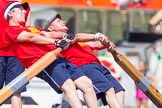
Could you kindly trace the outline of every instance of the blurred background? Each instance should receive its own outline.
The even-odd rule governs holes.
[[[61,14],[62,19],[66,21],[67,25],[70,29],[69,33],[76,33],[80,32],[91,33],[95,33],[100,32],[107,35],[117,46],[116,50],[126,56],[130,60],[132,64],[138,68],[138,64],[141,59],[146,61],[150,71],[156,78],[158,81],[156,88],[162,93],[162,44],[162,0],[40,0],[22,0],[22,2],[28,2],[31,7],[31,25],[36,26],[43,27],[47,20],[48,20],[57,13]],[[31,106],[33,108],[37,108],[38,105],[41,108],[56,108],[61,104],[65,102],[66,105],[66,100],[63,94],[59,95],[52,90],[46,83],[39,79],[33,78],[27,87],[27,92],[23,93],[24,108],[25,108],[25,105]],[[118,65],[114,60],[112,55],[105,50],[99,51],[94,51],[104,65],[111,71],[115,78],[122,84],[126,91],[125,104],[125,108],[135,108],[135,92],[136,86],[134,82]],[[5,105],[0,106],[3,108],[7,108],[11,100],[7,100]],[[149,108],[157,108],[150,100],[149,102]],[[79,96],[85,105],[84,100],[80,91],[78,91]],[[104,107],[99,100],[99,106]]]

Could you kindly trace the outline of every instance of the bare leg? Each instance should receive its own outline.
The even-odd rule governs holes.
[[[140,108],[141,106],[141,102],[137,100],[136,104],[136,108]]]
[[[11,98],[11,108],[22,108],[22,105],[21,94],[20,93],[13,95]]]
[[[78,95],[76,91],[76,88],[73,81],[70,79],[69,79],[65,81],[61,88],[61,89],[65,94],[68,102],[71,108],[82,108],[82,105]]]
[[[116,93],[117,98],[123,108],[124,108],[124,104],[125,92],[123,91],[118,91],[120,92]]]
[[[114,88],[110,88],[106,93],[106,98],[107,102],[111,108],[123,108],[120,104],[120,103],[117,98],[115,94]]]
[[[75,84],[77,88],[81,90],[83,92],[84,98],[87,104],[88,108],[98,108],[98,105],[96,96],[95,92],[93,88],[92,82],[88,77],[84,76],[81,77],[74,81]]]
[[[144,102],[143,104],[144,108],[148,108],[148,102]]]

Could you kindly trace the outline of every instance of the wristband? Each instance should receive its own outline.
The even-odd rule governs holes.
[[[102,36],[102,33],[99,33],[99,32],[95,34],[95,40],[99,40],[101,34]]]

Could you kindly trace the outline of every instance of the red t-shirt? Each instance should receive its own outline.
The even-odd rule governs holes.
[[[7,21],[5,21],[5,18],[4,20],[1,16],[0,19],[0,23],[1,21],[0,28],[0,56],[14,56],[13,52],[11,50],[7,45],[5,41],[5,32],[4,31],[7,26],[8,26]]]
[[[7,48],[0,48],[0,56],[15,56],[15,55],[9,47],[5,47]]]
[[[37,61],[39,59],[48,52],[53,50],[57,48],[53,45],[41,44],[43,45],[39,44],[35,44],[30,42],[18,42],[17,37],[22,31],[33,32],[31,33],[41,34],[39,35],[44,36],[41,32],[42,29],[35,27],[30,26],[26,27],[18,26],[9,26],[6,30],[7,35],[6,36],[6,40],[8,44],[9,45],[10,45],[13,50],[14,53],[17,57],[22,63],[26,68],[27,68]]]
[[[95,54],[94,54],[92,49],[87,45],[86,44],[85,42],[78,42],[76,43],[69,47],[70,48],[62,52],[63,56],[69,61],[77,66],[79,66],[90,63],[99,63],[100,65],[100,62]]]

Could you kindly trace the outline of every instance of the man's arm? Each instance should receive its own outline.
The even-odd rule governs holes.
[[[85,42],[92,41],[96,41],[96,34],[81,33],[76,33],[78,34],[72,34],[75,35],[75,40],[79,42],[79,41],[82,42],[80,41]],[[50,38],[57,39],[61,39],[67,34],[65,33],[57,32],[53,31],[51,32],[41,31],[44,35],[45,33],[45,36]],[[102,37],[102,39],[106,39],[107,41],[108,37],[104,35],[103,35],[99,37]],[[68,34],[67,35],[68,37]]]
[[[114,43],[110,41],[107,43],[102,44],[100,41],[89,41],[91,42],[86,42],[86,43],[91,49],[96,50],[100,50],[106,48],[109,52],[113,52],[114,51],[116,46],[115,45]]]
[[[109,52],[113,52],[114,51],[116,46],[115,45],[114,43],[110,41],[108,37],[101,33],[91,34],[82,33],[78,33],[77,35],[76,33],[76,39],[77,41],[81,41],[86,42],[86,44],[94,50],[98,50],[102,49],[107,48],[107,49]]]
[[[107,48],[107,49],[109,52],[113,52],[114,51],[116,46],[115,45],[113,42],[111,42],[107,36],[101,33],[91,34],[81,33],[77,33],[76,36],[76,41],[82,41],[87,43],[87,45],[93,49],[98,50],[102,49]]]
[[[109,42],[109,38],[105,35],[101,33],[92,34],[82,33],[77,33],[76,36],[76,41],[79,41],[77,42],[81,41],[85,42],[92,41],[100,41],[102,44],[106,42],[107,44]]]
[[[76,41],[81,42],[82,40],[82,42],[95,41],[95,34],[91,34],[83,33],[79,33],[75,34],[76,36]]]
[[[68,48],[70,44],[67,40],[61,39],[61,40],[49,38],[38,34],[34,34],[30,32],[22,31],[24,32],[22,32],[17,36],[17,40],[20,42],[29,42],[37,44],[52,44],[56,46],[57,47],[59,47],[63,49],[64,50]]]
[[[79,42],[83,41],[81,42],[95,41],[95,34],[80,33],[74,34],[72,35],[75,35],[75,39],[74,40]],[[59,39],[66,38],[64,37],[69,35],[68,33],[66,36],[66,33],[57,32],[53,31],[52,32],[40,31],[44,34],[46,35],[44,36],[55,39]]]
[[[38,44],[54,44],[54,42],[56,39],[49,38],[44,36],[42,36],[38,34],[34,34],[30,32],[22,31],[24,32],[22,32],[17,36],[17,40],[20,42],[30,42]]]
[[[99,50],[105,48],[107,48],[109,51],[114,50],[115,46],[112,42],[110,42],[109,38],[106,36],[102,34],[98,35],[99,34],[92,34],[82,33],[78,33],[76,34],[72,34],[75,35],[75,40],[78,42],[86,42],[88,46],[89,46],[93,49]],[[63,37],[64,34],[65,36],[65,33],[55,32],[48,32],[44,31],[41,33],[44,33],[47,37],[55,39],[62,39]],[[112,43],[112,44],[108,46],[107,43]],[[71,35],[66,35],[69,36]]]
[[[106,48],[100,41],[89,41],[85,43],[92,49],[95,50],[100,50]]]

